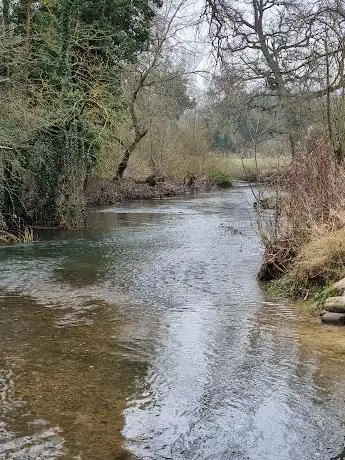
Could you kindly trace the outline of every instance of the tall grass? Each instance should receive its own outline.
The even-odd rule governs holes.
[[[25,229],[15,234],[4,230],[0,230],[0,245],[12,244],[29,243],[33,242],[34,240],[34,236],[33,229],[26,227]]]
[[[300,147],[296,157],[284,175],[280,190],[281,194],[278,213],[268,226],[262,226],[262,236],[265,247],[265,260],[260,275],[261,279],[270,280],[287,274],[293,286],[293,290],[296,295],[304,296],[315,287],[334,281],[345,275],[345,247],[343,243],[345,235],[345,171],[344,164],[339,164],[328,141],[323,137],[313,135]]]

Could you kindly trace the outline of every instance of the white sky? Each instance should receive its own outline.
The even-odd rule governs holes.
[[[167,0],[162,8],[161,14],[167,17],[171,17],[179,6],[180,8],[173,22],[172,31],[177,33],[172,41],[174,54],[177,53],[177,59],[182,59],[185,64],[187,72],[194,72],[193,79],[197,87],[201,90],[205,88],[211,72],[215,70],[215,60],[212,55],[212,49],[210,41],[208,37],[208,26],[206,20],[202,15],[205,5],[205,0]]]

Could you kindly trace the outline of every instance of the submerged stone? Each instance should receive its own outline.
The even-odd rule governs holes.
[[[321,322],[327,324],[345,325],[345,315],[344,313],[340,313],[328,312],[328,311],[322,314],[321,315]]]

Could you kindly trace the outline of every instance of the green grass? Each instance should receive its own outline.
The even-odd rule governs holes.
[[[333,284],[326,286],[321,289],[316,293],[314,297],[314,301],[319,305],[323,305],[327,298],[331,297],[336,296],[337,292],[338,291],[334,288]]]
[[[265,180],[277,174],[279,170],[283,170],[288,164],[289,159],[285,158],[259,156],[256,161],[255,158],[243,158],[226,155],[222,155],[215,153],[213,158],[218,171],[221,171],[236,180],[251,181]]]
[[[221,188],[228,188],[232,186],[232,176],[223,171],[218,170],[214,170],[207,173],[208,176],[211,181],[214,181],[217,186]]]
[[[296,291],[295,293],[295,288],[293,280],[287,274],[278,279],[271,281],[264,285],[266,291],[268,295],[275,297],[286,298],[291,298],[295,297]]]

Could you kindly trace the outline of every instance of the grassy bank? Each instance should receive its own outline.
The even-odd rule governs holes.
[[[345,276],[345,228],[340,230],[330,231],[319,237],[313,236],[308,243],[303,244],[296,254],[289,267],[278,278],[271,281],[267,284],[267,288],[270,294],[290,297],[296,299],[312,299],[322,303],[328,296],[332,296],[334,292],[331,286]]]
[[[268,283],[269,292],[295,298],[310,299],[314,298],[319,299],[326,295],[330,286],[345,276],[345,167],[335,156],[329,143],[323,138],[319,137],[303,146],[286,172],[279,188],[280,197],[279,208],[271,220],[260,227],[265,248],[264,261],[259,274],[259,279]]]

